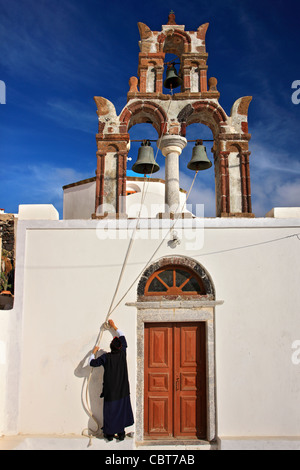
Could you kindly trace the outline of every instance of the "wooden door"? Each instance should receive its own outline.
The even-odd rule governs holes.
[[[145,359],[144,428],[145,438],[161,439],[172,438],[190,439],[195,438],[206,439],[206,382],[205,323],[157,323],[159,324],[145,324]]]

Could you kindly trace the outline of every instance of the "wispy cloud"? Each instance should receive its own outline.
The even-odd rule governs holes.
[[[290,155],[288,147],[286,150],[278,150],[274,144],[274,148],[269,145],[264,145],[257,143],[259,144],[253,144],[251,147],[252,154],[251,159],[254,171],[257,178],[265,178],[269,172],[277,172],[279,177],[285,178],[287,177],[286,173],[300,177],[300,159],[297,160]]]
[[[59,125],[91,134],[95,134],[98,130],[97,121],[96,106],[93,107],[93,103],[83,103],[76,100],[66,100],[54,99],[47,102],[47,107],[40,111],[44,113],[44,115],[56,121]]]
[[[300,161],[293,158],[288,152],[275,151],[267,145],[254,145],[252,149],[252,162],[251,166],[252,192],[254,211],[257,216],[263,216],[267,212],[274,207],[300,207]]]
[[[13,165],[2,165],[1,168],[5,177],[1,182],[0,195],[0,200],[4,200],[7,193],[10,193],[10,207],[5,207],[6,212],[17,212],[19,204],[53,204],[62,216],[63,202],[63,192],[62,187],[67,184],[81,180],[89,177],[92,175],[82,172],[78,172],[72,168],[58,167],[52,166],[48,164],[34,165],[28,165],[24,164],[17,167]],[[11,191],[13,187],[16,191]]]

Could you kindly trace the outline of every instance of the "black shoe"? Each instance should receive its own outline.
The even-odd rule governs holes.
[[[125,432],[121,432],[123,433],[118,433],[118,439],[119,441],[123,441],[125,438]]]
[[[112,441],[114,437],[114,435],[104,435],[104,436],[108,441]]]

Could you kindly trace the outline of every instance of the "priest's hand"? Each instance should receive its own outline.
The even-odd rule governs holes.
[[[112,328],[116,331],[118,329],[113,321],[114,320],[108,320],[108,322],[111,328]]]

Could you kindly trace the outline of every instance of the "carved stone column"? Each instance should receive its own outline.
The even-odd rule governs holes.
[[[217,217],[224,217],[230,215],[230,188],[229,181],[228,164],[228,160],[229,152],[222,151],[220,152],[214,152],[215,173],[216,185],[216,207]]]
[[[252,152],[246,151],[248,152],[242,152],[240,156],[241,166],[241,171],[242,193],[242,207],[243,213],[252,213],[251,187],[250,178],[250,174],[249,157],[251,153]]]
[[[96,185],[95,212],[92,216],[94,218],[102,218],[107,215],[111,217],[118,217],[125,216],[126,212],[125,202],[126,198],[126,178],[127,158],[129,147],[129,134],[113,134],[109,135],[97,134],[96,138],[98,147],[97,156]]]
[[[99,207],[100,209],[103,205],[104,189],[104,183],[105,161],[105,155],[107,154],[98,151],[96,154],[97,156],[97,160],[96,181],[96,192],[95,209],[95,213],[97,213]]]
[[[166,206],[165,209],[166,213],[177,213],[181,211],[180,204],[179,168],[179,157],[187,144],[187,140],[183,137],[176,135],[165,135],[158,143],[163,155],[166,157],[165,172],[165,202]]]
[[[127,157],[128,153],[126,152],[119,152],[118,154],[117,179],[118,177],[117,190],[117,213],[119,214],[123,214],[123,216],[126,212],[126,175],[127,161]]]

